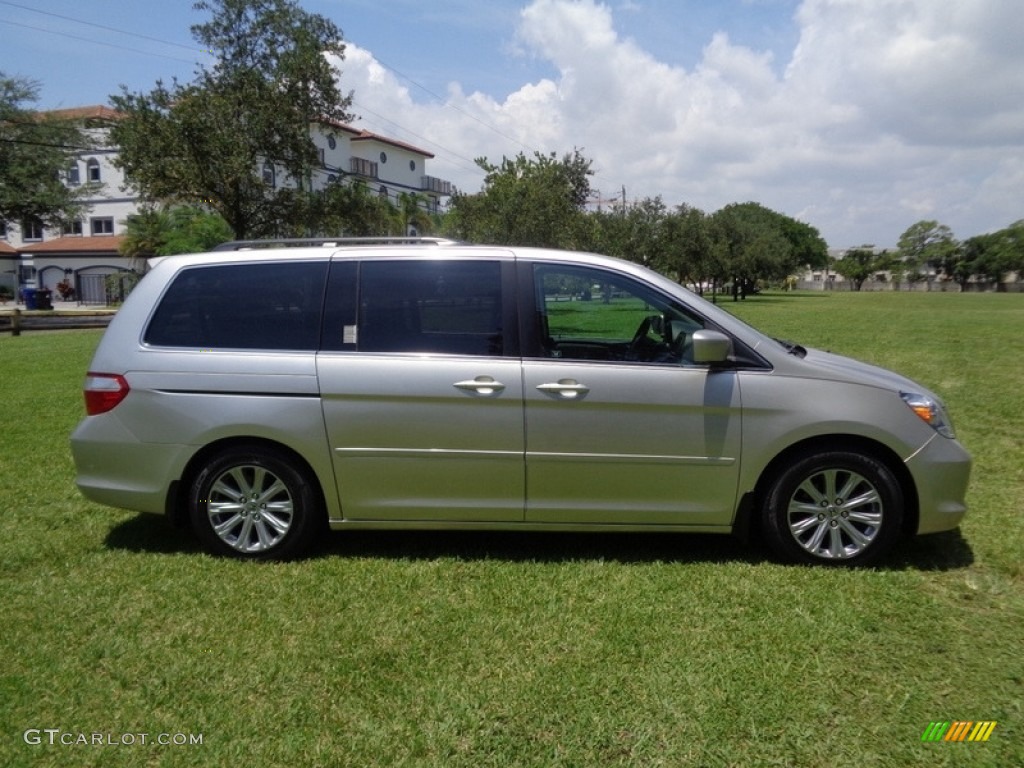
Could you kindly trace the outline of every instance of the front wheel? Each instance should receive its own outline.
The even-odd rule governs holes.
[[[785,468],[771,486],[762,508],[763,522],[769,544],[775,552],[787,559],[800,562],[841,565],[860,565],[873,561],[890,549],[899,537],[903,518],[903,494],[897,479],[885,465],[871,456],[848,451],[831,451],[826,453],[806,455]]]
[[[231,447],[216,455],[199,471],[190,487],[189,498],[190,517],[197,534],[208,550],[216,554],[249,559],[291,559],[307,553],[323,517],[321,506],[304,469],[289,455],[270,446]]]

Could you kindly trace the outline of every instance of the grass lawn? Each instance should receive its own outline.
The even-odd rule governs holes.
[[[82,414],[80,382],[100,333],[81,330],[0,338],[0,654],[0,765],[7,766],[543,766],[822,766],[1024,766],[1024,407],[1024,296],[933,294],[762,295],[727,307],[770,333],[898,369],[937,390],[946,400],[961,438],[977,460],[962,531],[921,538],[875,570],[848,571],[776,565],[756,547],[712,536],[366,533],[332,534],[321,555],[305,562],[256,566],[202,555],[189,535],[167,528],[162,519],[94,506],[77,495],[67,437]],[[930,722],[997,720],[986,743],[925,743],[920,739]],[[156,745],[162,734],[203,744]],[[26,744],[28,729],[38,729],[41,744]],[[104,744],[60,744],[94,738]]]

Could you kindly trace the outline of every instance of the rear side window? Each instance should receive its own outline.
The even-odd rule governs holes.
[[[449,260],[397,261],[363,262],[360,273],[358,347],[360,352],[399,352],[502,356],[505,344],[502,323],[502,293],[501,266],[499,262]]]
[[[146,330],[144,342],[158,346],[236,349],[295,350],[317,350],[324,290],[328,262],[319,262],[269,263],[195,267],[183,270],[174,280],[164,295]]]

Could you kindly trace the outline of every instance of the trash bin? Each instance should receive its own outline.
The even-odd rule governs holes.
[[[40,310],[53,310],[52,299],[52,291],[49,289],[37,289],[35,293],[35,300],[36,308]]]
[[[26,310],[34,310],[37,308],[36,301],[36,289],[31,287],[22,287],[22,294]]]

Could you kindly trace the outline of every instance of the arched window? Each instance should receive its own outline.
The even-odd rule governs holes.
[[[99,161],[95,158],[89,158],[86,163],[87,169],[87,178],[90,183],[97,183],[101,181],[101,173]]]

